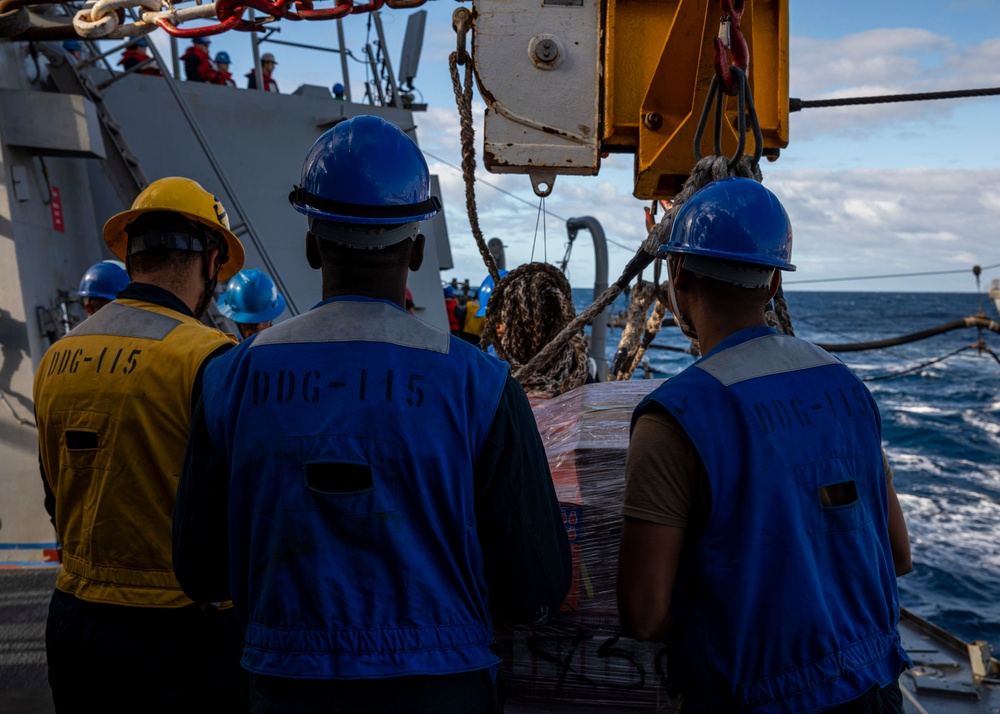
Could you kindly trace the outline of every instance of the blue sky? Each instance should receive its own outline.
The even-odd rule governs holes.
[[[1000,118],[1000,97],[834,109],[808,109],[790,116],[790,142],[778,162],[763,164],[765,184],[782,199],[794,224],[796,273],[785,275],[788,289],[923,291],[975,291],[971,266],[1000,264],[1000,143],[992,130]],[[1000,86],[1000,25],[996,0],[839,0],[791,0],[790,95],[804,100]],[[561,259],[565,249],[565,217],[595,215],[614,244],[610,247],[611,279],[617,276],[644,236],[642,201],[631,197],[632,156],[611,156],[597,177],[560,177],[545,205],[548,215],[536,234],[538,203],[525,176],[489,175],[480,163],[477,175],[481,225],[486,236],[503,238],[510,267],[533,258]],[[421,62],[415,84],[430,110],[415,116],[419,140],[433,171],[441,178],[456,269],[444,275],[478,282],[485,274],[465,214],[461,174],[449,165],[459,165],[458,119],[446,61],[456,42],[450,20],[458,2],[430,0]],[[305,83],[327,86],[342,79],[338,56],[270,45],[279,62],[275,76],[286,93]],[[336,28],[333,22],[280,22],[277,39],[336,47]],[[212,51],[229,50],[237,76],[250,70],[250,42],[245,34],[231,33],[214,39]],[[392,62],[398,66],[402,34],[410,11],[382,10]],[[586,287],[594,280],[590,247],[584,243],[575,248],[568,272],[575,286]],[[366,15],[354,15],[343,21],[349,49],[359,59],[369,31]],[[891,279],[814,282],[833,278],[956,270],[956,274]],[[350,82],[356,102],[363,94],[365,65],[352,60]],[[984,290],[1000,269],[984,272]],[[480,123],[484,106],[476,96],[476,115]],[[481,129],[477,133],[477,155],[482,155]]]

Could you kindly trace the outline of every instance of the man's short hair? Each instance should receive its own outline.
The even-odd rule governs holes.
[[[131,270],[145,273],[158,272],[168,270],[175,274],[183,272],[200,259],[201,252],[215,246],[225,256],[227,246],[223,237],[203,224],[189,219],[182,214],[171,211],[151,211],[141,215],[125,228],[129,239],[128,256]]]

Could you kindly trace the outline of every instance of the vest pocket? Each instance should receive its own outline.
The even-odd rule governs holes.
[[[369,490],[373,487],[373,480],[371,468],[365,464],[360,464],[324,461],[305,464],[305,471],[306,483],[309,488],[321,494],[356,495]]]
[[[114,439],[111,430],[111,416],[102,413],[89,411],[67,411],[52,413],[52,431],[57,434],[60,442],[61,459],[65,468],[72,470],[89,470],[108,471],[111,466],[111,443]]]
[[[321,511],[343,516],[354,516],[391,513],[398,509],[398,484],[401,472],[396,445],[391,442],[354,436],[323,435],[317,436],[284,438],[280,440],[281,500],[285,511],[312,512]]]
[[[856,530],[871,521],[871,516],[868,506],[872,499],[865,496],[865,490],[872,487],[872,468],[865,460],[856,456],[832,459],[803,465],[795,468],[795,478],[803,511],[804,523],[807,533],[816,534]]]

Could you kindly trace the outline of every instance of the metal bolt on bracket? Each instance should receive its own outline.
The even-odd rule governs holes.
[[[553,62],[558,56],[559,52],[557,44],[551,39],[543,39],[536,45],[535,50],[536,57],[541,61],[546,62]]]
[[[649,112],[644,115],[642,119],[644,126],[651,131],[657,131],[662,127],[663,121],[661,114],[657,112]]]

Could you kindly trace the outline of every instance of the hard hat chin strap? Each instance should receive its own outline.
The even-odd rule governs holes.
[[[217,264],[213,272],[209,263],[210,251],[205,251],[200,254],[202,258],[202,270],[204,281],[204,292],[198,303],[195,313],[195,317],[200,320],[207,311],[209,303],[214,296],[215,290],[218,283],[218,273],[224,261],[223,256],[223,252],[219,250]]]
[[[668,260],[669,273],[668,290],[669,306],[677,324],[685,336],[692,340],[697,340],[697,333],[684,316],[680,308],[675,287],[675,269],[678,273],[682,268],[684,255],[676,255],[676,259],[672,255]]]

